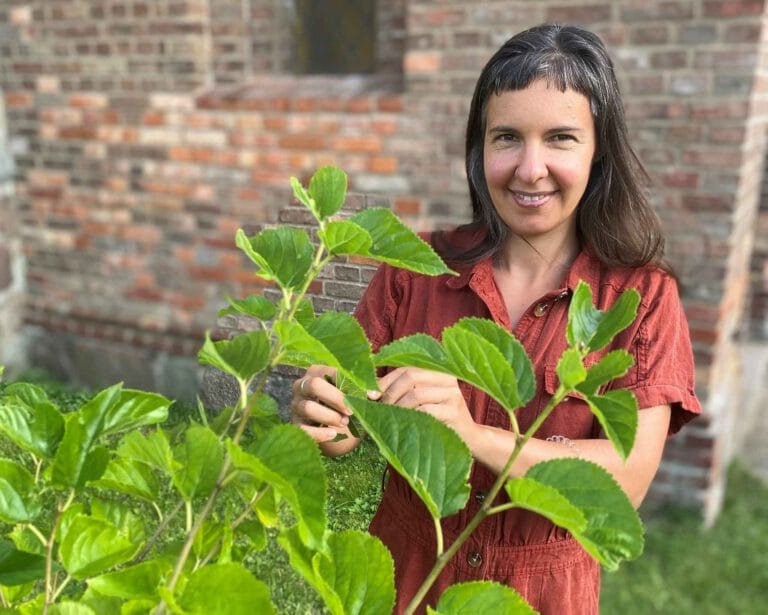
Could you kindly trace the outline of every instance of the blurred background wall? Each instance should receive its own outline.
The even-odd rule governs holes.
[[[514,1],[390,0],[1,0],[0,9],[0,175],[0,347],[11,372],[38,366],[79,385],[99,386],[120,380],[175,396],[194,397],[201,381],[194,357],[206,328],[225,335],[240,324],[216,320],[226,295],[239,297],[263,290],[232,241],[237,227],[251,233],[270,222],[306,223],[302,212],[290,206],[289,176],[306,180],[317,166],[334,163],[348,171],[356,205],[386,204],[420,231],[465,221],[468,214],[463,157],[464,123],[475,79],[491,53],[516,31],[547,20],[589,26],[605,39],[617,64],[634,142],[655,183],[651,195],[668,234],[668,256],[680,277],[697,361],[697,386],[706,414],[670,443],[651,495],[654,500],[674,499],[699,507],[711,521],[721,506],[725,466],[735,454],[767,457],[754,451],[768,379],[765,356],[768,337],[768,201],[763,172],[768,115],[766,69],[766,8],[764,0]],[[312,290],[318,308],[352,309],[371,273],[361,263],[338,263]]]

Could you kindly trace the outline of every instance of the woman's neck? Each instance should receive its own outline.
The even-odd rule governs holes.
[[[555,285],[559,284],[562,280],[581,249],[575,233],[571,233],[556,241],[536,241],[513,235],[508,238],[504,247],[496,257],[495,268],[500,271],[505,271],[532,280],[549,280]]]

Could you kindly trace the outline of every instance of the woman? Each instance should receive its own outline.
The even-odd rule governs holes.
[[[466,133],[466,166],[473,212],[471,224],[431,237],[434,246],[461,276],[432,278],[381,266],[355,312],[375,348],[403,336],[423,331],[439,338],[442,329],[464,316],[488,317],[512,331],[532,358],[538,393],[517,415],[522,431],[528,428],[557,388],[556,363],[566,345],[565,330],[569,300],[579,278],[590,284],[598,309],[608,309],[625,289],[636,288],[642,297],[636,321],[591,361],[614,349],[625,348],[635,357],[635,366],[612,386],[633,391],[641,408],[635,447],[624,464],[583,401],[572,398],[561,404],[522,450],[510,474],[518,477],[540,461],[575,455],[600,464],[613,474],[636,506],[640,504],[659,465],[666,437],[701,411],[693,387],[693,361],[687,325],[674,280],[662,260],[663,241],[657,220],[642,191],[646,175],[630,146],[613,65],[600,38],[581,28],[545,24],[518,34],[503,45],[482,69],[472,101]],[[442,573],[425,602],[433,606],[448,584],[475,579],[491,579],[513,586],[534,608],[545,614],[598,613],[599,566],[567,532],[538,515],[519,509],[487,518]],[[515,446],[506,412],[485,394],[446,375],[413,368],[397,368],[381,377],[379,400],[428,412],[457,431],[476,459],[471,476],[473,495],[465,510],[442,521],[447,545],[472,517]],[[394,553],[399,612],[408,604],[434,562],[434,527],[423,506],[404,480],[393,473],[370,529]],[[339,432],[347,433],[348,414],[341,393],[323,377],[331,371],[317,365],[295,384],[292,415],[329,456],[343,454],[358,444],[355,438],[329,442]]]

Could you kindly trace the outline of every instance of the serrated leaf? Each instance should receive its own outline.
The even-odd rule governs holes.
[[[376,367],[417,367],[451,374],[448,356],[443,348],[436,339],[429,335],[420,333],[400,338],[382,347],[374,357],[374,363]]]
[[[337,213],[342,208],[345,201],[348,181],[346,173],[338,167],[330,166],[325,166],[318,169],[313,175],[310,181],[308,191],[315,204],[316,212],[320,219],[325,219]]]
[[[512,366],[496,346],[471,330],[457,324],[443,330],[442,337],[443,345],[448,355],[453,373],[459,378],[483,390],[496,400],[510,413],[522,405],[517,388],[517,380]]]
[[[27,405],[34,406],[40,403],[50,402],[47,392],[41,386],[26,382],[16,382],[8,385],[2,393],[6,396],[12,396],[17,398]]]
[[[291,227],[282,226],[277,228],[265,229],[249,239],[240,229],[236,236],[236,243],[259,268],[256,274],[264,279],[271,281],[277,281],[282,288],[293,289],[300,287],[305,281],[312,264],[313,256],[313,248],[307,233],[302,229]]]
[[[64,600],[64,601],[54,604],[47,611],[49,615],[98,615],[90,606],[69,600]]]
[[[45,577],[45,557],[39,555],[18,550],[11,542],[0,538],[0,586],[16,586],[31,582]]]
[[[227,297],[227,301],[230,307],[219,310],[218,317],[233,314],[242,314],[256,318],[262,321],[268,321],[274,318],[276,313],[276,307],[271,301],[262,296],[256,295],[251,295],[241,300],[237,300]]]
[[[105,446],[95,445],[98,435],[98,427],[93,425],[87,426],[82,423],[78,414],[71,414],[66,417],[64,437],[57,449],[51,469],[51,477],[54,484],[65,487],[78,488],[83,486],[86,482],[100,478],[106,468],[109,458],[109,453]]]
[[[616,335],[634,321],[640,298],[639,293],[633,289],[625,290],[611,308],[605,312],[598,309],[593,305],[593,299],[592,290],[586,282],[580,280],[575,291],[569,308],[566,334],[569,345],[576,348],[585,353],[599,350],[609,343]]]
[[[176,449],[174,457],[178,463],[178,467],[173,474],[173,482],[186,501],[190,501],[196,497],[204,497],[210,494],[214,487],[224,461],[223,447],[219,439],[211,429],[197,425],[192,425],[185,431],[183,444]]]
[[[143,542],[146,537],[146,531],[142,520],[132,509],[128,504],[117,499],[109,499],[93,497],[90,504],[92,518],[104,520],[119,528],[122,534],[126,536],[134,545]]]
[[[198,359],[201,364],[210,365],[219,369],[241,381],[248,381],[266,368],[269,362],[270,348],[269,334],[264,330],[254,330],[237,336],[230,340],[224,340],[212,342],[207,331],[204,344],[198,354]]]
[[[611,381],[626,374],[629,369],[634,363],[634,359],[631,354],[624,350],[615,350],[607,354],[599,361],[588,370],[586,379],[576,387],[578,391],[586,396],[593,395],[597,392],[599,388]]]
[[[359,387],[365,390],[376,390],[378,386],[369,343],[361,326],[351,315],[345,313],[327,312],[312,321],[306,329],[295,322],[279,322],[275,324],[275,330],[284,349],[283,363],[299,367],[308,367],[313,364],[321,364],[336,368]]]
[[[519,341],[506,329],[489,319],[467,317],[459,320],[456,326],[477,334],[497,348],[510,365],[515,376],[515,381],[517,388],[517,393],[521,406],[525,405],[532,399],[536,391],[536,382],[529,356]]]
[[[206,519],[203,523],[202,527],[195,537],[193,545],[193,552],[196,557],[201,560],[213,549],[222,538],[224,531],[224,526],[221,522],[211,519]]]
[[[470,487],[468,482],[472,461],[471,453],[461,438],[451,429],[433,417],[423,412],[348,396],[344,399],[366,430],[374,439],[383,455],[396,471],[404,477],[426,505],[433,518],[445,517],[461,510],[469,497]]]
[[[88,580],[89,586],[103,596],[120,598],[125,600],[132,599],[152,599],[157,598],[157,589],[164,577],[171,569],[171,565],[167,562],[160,560],[150,560],[121,570],[94,577]]]
[[[317,215],[316,208],[314,202],[309,194],[296,177],[291,177],[290,182],[293,193],[297,200]]]
[[[0,402],[0,432],[4,433],[10,440],[23,449],[46,459],[52,458],[64,434],[65,421],[59,410],[43,396],[35,396],[30,393],[36,389],[24,389],[14,388],[14,390],[21,392],[22,396],[10,395]]]
[[[328,547],[326,552],[314,556],[313,563],[315,574],[323,579],[325,585],[332,593],[341,608],[337,612],[341,615],[352,615],[374,613],[388,614],[392,612],[395,598],[394,575],[394,563],[388,550],[377,537],[358,531],[347,531],[339,533],[331,533],[328,538]]]
[[[314,306],[310,300],[306,298],[304,298],[300,301],[294,316],[297,322],[306,329],[315,318]]]
[[[118,384],[98,394],[81,408],[80,413],[82,421],[90,433],[95,437],[123,432],[163,422],[168,419],[168,410],[172,402],[160,394],[128,389],[124,389]]]
[[[172,451],[167,437],[164,431],[160,428],[145,435],[139,431],[131,432],[123,437],[117,450],[117,454],[122,458],[146,464],[161,471],[169,476],[173,473],[174,463]]]
[[[441,595],[436,610],[427,606],[428,615],[464,615],[468,614],[477,615],[536,615],[533,609],[512,587],[489,581],[474,581],[452,585]]]
[[[257,579],[241,564],[229,563],[210,565],[200,568],[191,575],[178,601],[178,605],[189,615],[252,615],[256,613],[267,615],[276,614],[275,609],[270,600],[269,589],[263,582]]]
[[[252,434],[259,440],[271,429],[283,423],[278,404],[275,399],[266,394],[260,394],[255,400],[251,399],[251,403],[255,404],[249,420],[249,426]]]
[[[272,429],[247,453],[232,443],[227,443],[227,449],[235,467],[251,474],[258,480],[272,485],[275,491],[289,503],[296,517],[301,540],[312,548],[318,548],[322,545],[326,527],[327,480],[317,444],[303,431],[294,425],[282,425]],[[284,451],[291,451],[287,456]]]
[[[136,497],[151,503],[155,501],[159,492],[160,484],[150,467],[146,464],[121,457],[117,457],[110,460],[103,475],[96,481],[91,482],[92,486],[108,489]]]
[[[545,485],[527,477],[521,477],[507,480],[505,488],[511,502],[520,507],[537,513],[544,516],[557,525],[566,529],[572,533],[583,532],[587,526],[587,522],[581,510],[564,497],[558,490],[548,485]]]
[[[0,520],[9,523],[29,522],[35,519],[40,512],[41,506],[36,496],[34,478],[30,472],[16,462],[6,459],[0,459]]]
[[[638,422],[638,403],[632,391],[622,390],[608,391],[602,395],[591,395],[586,398],[590,409],[598,420],[606,435],[610,440],[622,458],[626,461],[634,444]]]
[[[582,459],[569,458],[544,461],[529,469],[525,477],[550,486],[558,491],[575,506],[579,508],[587,521],[586,530],[573,534],[581,545],[608,570],[615,570],[622,560],[630,560],[639,556],[643,549],[643,529],[637,512],[625,493],[613,477],[603,467]]]
[[[138,551],[141,545],[132,543],[122,531],[107,521],[84,515],[76,515],[61,542],[59,553],[63,566],[75,579],[82,580],[101,573],[131,559]]]
[[[324,230],[319,231],[319,237],[326,247],[329,253],[335,256],[344,255],[367,255],[372,244],[372,239],[370,233],[359,225],[347,220],[341,221],[332,221],[327,224]]]
[[[581,352],[574,348],[567,348],[559,359],[556,370],[560,383],[566,391],[572,391],[587,378],[587,371],[583,364]]]
[[[376,260],[386,262],[394,266],[429,275],[451,274],[456,273],[447,267],[430,245],[425,242],[399,220],[390,210],[383,208],[371,208],[362,211],[348,219],[367,230],[371,237],[373,242],[366,255]]]

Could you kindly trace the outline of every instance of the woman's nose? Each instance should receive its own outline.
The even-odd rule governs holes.
[[[515,173],[522,181],[531,184],[544,177],[548,174],[548,170],[544,154],[539,144],[527,144],[520,153],[520,158]]]

